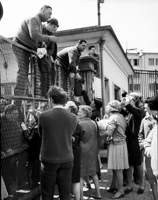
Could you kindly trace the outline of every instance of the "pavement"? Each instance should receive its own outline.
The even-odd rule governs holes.
[[[103,166],[103,167],[101,170],[101,182],[99,183],[100,187],[101,194],[102,198],[100,199],[104,200],[108,200],[112,198],[111,197],[115,194],[108,193],[106,190],[107,187],[109,187],[112,179],[112,170],[107,170],[107,151],[105,150],[101,150],[100,153]],[[145,190],[143,194],[138,195],[137,192],[139,186],[134,183],[133,184],[133,191],[129,194],[124,196],[124,198],[120,198],[120,199],[127,200],[153,200],[152,193],[150,190],[150,186],[148,182],[145,179]],[[89,190],[85,187],[83,188],[84,192],[84,199],[87,200],[85,199],[92,200],[96,200],[93,198],[89,196],[93,195],[95,193],[94,186],[94,184],[91,184],[92,189],[90,190]],[[57,191],[55,197],[54,195],[54,200],[59,200],[59,197]],[[75,199],[72,196],[71,200]],[[123,188],[126,189],[126,187]]]

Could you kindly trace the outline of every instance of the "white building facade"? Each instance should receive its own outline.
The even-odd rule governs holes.
[[[135,70],[135,74],[134,75],[130,77],[129,84],[130,91],[134,91],[142,93],[145,99],[146,98],[155,95],[158,93],[158,53],[141,52],[141,54],[137,53],[127,53],[127,56],[131,64]]]
[[[111,26],[105,26],[99,27],[95,26],[93,27],[88,27],[63,31],[58,32],[57,35],[59,38],[58,48],[61,49],[65,47],[75,45],[79,39],[83,39],[87,41],[87,49],[83,52],[82,57],[86,56],[88,52],[88,46],[95,45],[96,51],[99,54],[100,58],[101,78],[100,76],[101,82],[101,86],[103,102],[106,106],[109,101],[116,99],[120,100],[122,92],[129,92],[129,88],[128,79],[129,75],[133,75],[134,71],[122,47]]]

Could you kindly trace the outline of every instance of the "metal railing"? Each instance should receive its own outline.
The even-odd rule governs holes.
[[[143,97],[145,98],[153,96],[157,94],[158,94],[158,71],[156,70],[153,71],[149,70],[135,70],[135,71],[134,75],[130,75],[129,78],[129,88],[130,92],[134,92],[133,91],[142,93]]]

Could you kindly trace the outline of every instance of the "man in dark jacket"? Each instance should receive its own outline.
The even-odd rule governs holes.
[[[141,153],[138,140],[138,135],[140,127],[141,121],[143,119],[144,115],[145,114],[142,106],[143,104],[141,95],[137,93],[132,93],[129,95],[127,95],[125,105],[125,107],[129,113],[127,117],[126,116],[127,122],[126,135],[127,137],[126,142],[127,140],[127,144],[129,159],[129,168],[127,171],[127,182],[128,182],[126,190],[124,191],[126,195],[127,194],[129,193],[133,190],[132,181],[133,167],[136,167],[138,172],[139,182],[139,188],[137,192],[137,194],[142,194],[144,191],[143,171],[143,168],[141,164]]]
[[[39,117],[39,122],[38,127],[39,133],[42,139],[40,156],[41,166],[41,191],[42,199],[44,200],[48,199],[52,199],[54,192],[55,184],[58,184],[59,191],[59,195],[61,200],[70,200],[71,186],[71,176],[73,164],[72,138],[72,136],[76,129],[77,123],[77,116],[65,110],[64,106],[67,101],[67,95],[65,91],[61,88],[56,86],[52,86],[48,92],[48,96],[49,102],[51,109],[46,112],[42,113]]]

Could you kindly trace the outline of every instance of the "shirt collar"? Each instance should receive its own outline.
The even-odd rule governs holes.
[[[52,109],[56,108],[60,108],[64,109],[66,108],[62,105],[57,105],[52,107],[54,108]]]
[[[81,52],[77,45],[75,46],[79,54],[80,56],[81,54]]]

